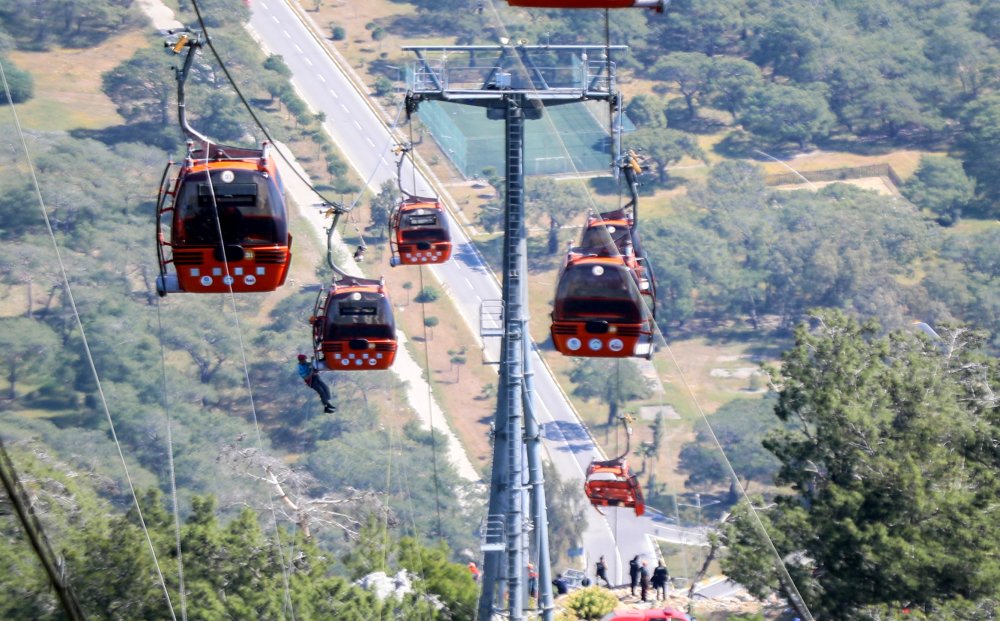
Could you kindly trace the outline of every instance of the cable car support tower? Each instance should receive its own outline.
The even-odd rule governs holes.
[[[494,421],[493,459],[488,514],[482,533],[484,559],[478,620],[485,621],[503,617],[515,620],[526,619],[528,600],[526,566],[530,558],[537,557],[538,605],[542,620],[553,620],[553,604],[539,426],[534,412],[528,319],[526,230],[524,220],[524,162],[525,121],[542,119],[544,107],[596,100],[608,102],[613,115],[620,107],[620,98],[615,86],[615,71],[609,53],[625,51],[625,46],[547,45],[504,45],[441,46],[409,46],[402,48],[416,55],[406,100],[407,115],[414,113],[422,101],[442,101],[485,108],[488,119],[505,121],[505,208],[502,268],[502,328],[484,336],[501,336],[498,401]]]

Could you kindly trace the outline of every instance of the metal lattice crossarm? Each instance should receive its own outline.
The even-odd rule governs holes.
[[[402,49],[415,53],[417,60],[413,67],[411,93],[416,98],[473,103],[477,100],[496,100],[512,94],[517,94],[549,104],[608,99],[615,95],[615,63],[606,58],[606,54],[625,53],[627,46],[551,45],[478,45],[474,46],[409,46]]]

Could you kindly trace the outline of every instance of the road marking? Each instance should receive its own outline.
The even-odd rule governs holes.
[[[287,30],[282,30],[282,31],[283,34],[286,38],[291,39],[291,37]]]
[[[296,50],[299,54],[303,54],[304,53],[302,49],[296,44],[294,46]]]
[[[375,145],[373,141],[372,141],[370,137],[366,136],[366,140],[371,147],[375,147]],[[357,127],[360,129],[360,126]],[[356,125],[358,124],[356,123],[355,123]]]
[[[341,103],[341,107],[346,114],[350,114],[350,110],[349,109],[346,105],[342,104]]]
[[[325,83],[326,81],[326,80],[322,74],[317,74],[317,76],[321,82]]]
[[[357,120],[354,120],[353,123],[355,127],[359,130],[363,129],[362,128],[360,124]],[[370,140],[369,138],[369,142],[371,142]],[[374,146],[373,143],[372,146]]]
[[[271,19],[277,24],[280,24],[280,20],[276,17],[277,16],[271,15]]]
[[[472,282],[466,277],[467,278],[464,278],[465,281],[468,285],[470,289],[474,289],[474,286]]]
[[[337,93],[334,89],[329,89],[330,94],[336,99],[339,99],[339,95]]]
[[[313,66],[313,62],[307,57],[303,57],[303,59],[308,65]]]

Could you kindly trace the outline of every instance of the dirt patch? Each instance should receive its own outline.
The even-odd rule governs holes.
[[[133,31],[109,39],[99,46],[82,49],[55,49],[45,52],[12,51],[10,55],[13,62],[19,67],[31,73],[35,83],[35,97],[29,101],[18,105],[18,114],[25,127],[38,130],[96,129],[122,123],[124,119],[117,113],[115,104],[102,92],[102,74],[129,58],[139,49],[148,46],[148,40],[142,33]],[[172,77],[165,74],[164,79],[168,81]]]

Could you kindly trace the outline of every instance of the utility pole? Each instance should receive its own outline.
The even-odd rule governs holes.
[[[482,550],[484,557],[478,620],[489,621],[500,616],[516,621],[526,619],[528,597],[526,567],[529,559],[535,556],[538,573],[538,615],[545,621],[552,621],[554,615],[548,542],[548,531],[538,422],[535,417],[528,323],[527,240],[524,219],[524,146],[526,121],[542,119],[544,107],[602,99],[617,107],[619,100],[614,84],[614,64],[602,55],[626,49],[622,46],[544,46],[512,45],[445,46],[409,46],[402,48],[417,55],[406,103],[409,115],[424,101],[444,101],[485,108],[488,119],[504,121],[506,195],[502,268],[502,311],[496,336],[501,336],[500,373],[497,407],[493,424],[494,438],[488,514],[483,527]],[[492,54],[492,61],[482,62]]]

